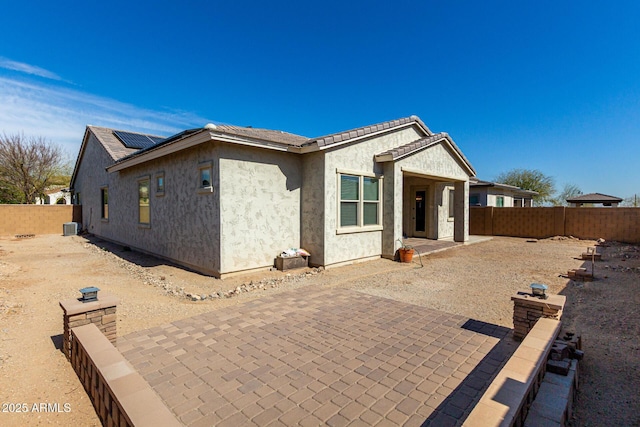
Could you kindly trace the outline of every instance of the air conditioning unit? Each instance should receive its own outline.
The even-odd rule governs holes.
[[[78,224],[75,222],[70,222],[68,223],[64,223],[63,226],[63,235],[66,236],[77,235],[78,231]]]

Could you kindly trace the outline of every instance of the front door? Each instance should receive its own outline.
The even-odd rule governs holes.
[[[428,226],[427,205],[427,187],[417,187],[413,192],[412,202],[413,234],[414,237],[427,237]]]

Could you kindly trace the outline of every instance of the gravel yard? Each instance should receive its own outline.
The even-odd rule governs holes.
[[[511,328],[512,306],[510,296],[534,282],[546,283],[551,293],[562,293],[568,298],[563,320],[567,329],[582,334],[585,353],[574,425],[640,425],[640,402],[636,388],[640,382],[640,367],[637,339],[640,332],[638,285],[640,281],[640,253],[635,246],[613,245],[605,250],[604,260],[595,267],[598,280],[588,283],[573,282],[559,275],[584,264],[574,258],[595,242],[561,238],[531,242],[516,238],[496,238],[487,242],[458,247],[423,257],[423,263],[402,264],[382,259],[323,271],[308,269],[288,273],[264,272],[221,280],[203,276],[166,264],[154,258],[93,238],[52,236],[0,240],[0,400],[6,411],[0,413],[0,425],[100,425],[90,403],[67,361],[59,350],[62,330],[62,312],[57,301],[77,297],[79,287],[96,286],[121,298],[118,308],[118,335],[125,334],[301,286],[341,287],[436,309]],[[36,412],[39,403],[59,403],[59,412]],[[15,413],[16,403],[29,411]]]

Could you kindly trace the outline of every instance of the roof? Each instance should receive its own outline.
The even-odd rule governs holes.
[[[229,125],[217,125],[215,129],[216,131],[231,135],[242,136],[255,139],[295,146],[301,146],[309,140],[307,137],[302,136],[278,130],[274,130],[249,127],[244,127]]]
[[[524,194],[534,196],[540,194],[537,192],[532,190],[524,189],[519,187],[506,184],[499,183],[481,180],[476,178],[470,180],[470,187],[492,187],[496,188],[509,190],[520,194]]]
[[[116,161],[126,156],[139,151],[139,149],[125,147],[123,143],[114,135],[114,129],[88,125],[87,128],[89,128],[115,162]],[[140,133],[126,131],[131,133],[148,136]],[[151,136],[155,135],[148,135]]]
[[[412,116],[362,127],[332,134],[317,138],[311,139],[304,144],[309,145],[315,143],[320,147],[325,147],[346,142],[361,137],[386,131],[398,127],[409,124],[416,123],[425,131],[426,135],[432,135],[432,133],[426,125],[417,116],[413,115]]]
[[[140,149],[126,148],[110,129],[88,125],[87,130],[93,133],[114,160],[114,164],[108,166],[108,170],[113,171],[119,170],[212,140],[272,149],[296,153],[302,153],[330,148],[380,134],[411,126],[417,126],[425,137],[413,142],[376,155],[376,161],[386,161],[398,159],[443,141],[450,147],[471,175],[475,174],[473,167],[447,133],[433,134],[420,118],[414,115],[407,117],[314,138],[310,138],[278,130],[228,125],[208,125],[203,128],[190,129],[164,139],[156,144]]]
[[[603,194],[599,193],[590,193],[566,199],[567,202],[572,203],[620,203],[624,199],[617,197]]]

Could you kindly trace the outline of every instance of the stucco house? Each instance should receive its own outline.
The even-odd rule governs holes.
[[[71,194],[68,188],[63,188],[57,187],[45,190],[44,197],[35,197],[35,204],[47,204],[51,205],[56,204],[71,204]]]
[[[533,198],[538,194],[536,191],[522,189],[518,187],[505,184],[498,183],[480,180],[474,177],[470,179],[470,184],[469,206],[476,206],[511,207],[531,207]]]
[[[468,210],[469,178],[475,175],[474,169],[447,133],[433,133],[416,115],[317,138],[308,138],[275,130],[212,124],[164,138],[87,125],[71,181],[74,203],[82,205],[82,228],[102,238],[162,257],[201,272],[219,277],[233,273],[273,266],[275,257],[287,248],[300,247],[310,252],[310,265],[327,266],[382,257],[393,258],[403,236],[437,239],[450,238],[463,242],[468,240]]]

